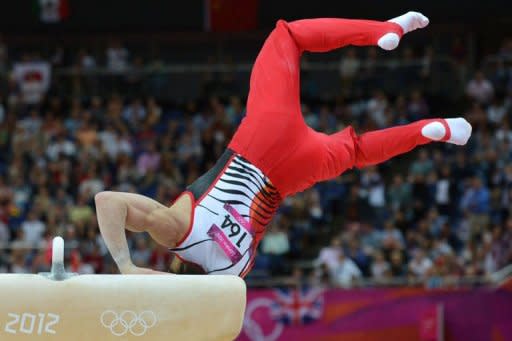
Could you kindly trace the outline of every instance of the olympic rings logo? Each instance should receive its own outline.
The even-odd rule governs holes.
[[[129,332],[135,336],[141,336],[146,334],[147,330],[153,327],[157,324],[157,315],[152,311],[144,311],[138,314],[136,312],[127,310],[118,313],[112,310],[107,310],[102,313],[100,320],[102,325],[106,328],[110,330],[113,335],[118,336],[123,336]]]

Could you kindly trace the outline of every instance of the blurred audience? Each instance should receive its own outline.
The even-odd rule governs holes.
[[[512,262],[512,127],[512,69],[509,60],[512,51],[508,42],[501,49],[496,67],[482,67],[463,88],[457,79],[447,85],[467,95],[462,107],[473,125],[474,134],[468,145],[462,148],[443,144],[431,144],[382,165],[349,172],[334,180],[322,183],[285,201],[260,245],[255,267],[259,275],[270,276],[290,275],[298,265],[313,264],[312,275],[320,282],[349,288],[369,280],[384,284],[396,278],[432,288],[446,285],[461,277],[484,277]],[[38,100],[22,101],[24,95],[12,75],[0,100],[0,271],[39,272],[49,268],[49,242],[54,235],[62,235],[67,243],[66,256],[71,270],[86,273],[102,273],[116,271],[99,233],[92,199],[95,193],[105,189],[142,193],[168,204],[191,182],[211,167],[222,152],[245,113],[244,100],[224,86],[225,95],[219,96],[206,91],[203,97],[185,102],[164,102],[142,93],[87,94],[84,89],[69,97],[61,95],[51,86],[59,87],[55,80],[46,93],[47,83],[38,87]],[[350,124],[360,133],[370,130],[432,117],[439,100],[418,88],[404,87],[399,94],[391,94],[384,90],[394,79],[375,81],[379,70],[377,49],[367,49],[364,59],[356,49],[347,49],[338,66],[346,91],[335,100],[305,100],[303,104],[305,119],[316,130],[331,133]],[[173,255],[143,234],[127,233],[135,264],[167,271]],[[104,63],[112,74],[122,74],[134,64],[143,67],[142,60],[116,41],[108,47]],[[432,48],[427,47],[417,67],[412,49],[403,50],[402,58],[407,61],[413,84],[419,77],[425,81],[433,77],[435,65]],[[79,51],[75,66],[89,71],[102,64],[101,59],[84,49]],[[464,44],[458,39],[453,45],[453,57],[461,73],[470,73]],[[63,61],[58,58],[62,51],[57,49],[53,66],[60,67]],[[461,114],[447,106],[443,116]],[[7,47],[0,46],[0,65],[7,52]],[[27,55],[23,61],[38,62],[38,56]],[[128,83],[141,85],[132,74]]]

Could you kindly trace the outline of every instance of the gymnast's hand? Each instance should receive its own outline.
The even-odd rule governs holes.
[[[131,275],[135,274],[140,275],[155,275],[155,274],[159,275],[164,274],[168,275],[171,273],[162,272],[154,270],[147,268],[139,267],[135,266],[132,262],[118,268],[122,274],[128,275],[127,274]]]

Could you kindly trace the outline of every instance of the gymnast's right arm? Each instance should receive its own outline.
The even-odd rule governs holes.
[[[147,225],[147,217],[156,211],[169,209],[161,204],[145,196],[129,193],[104,191],[95,195],[95,201],[99,228],[108,249],[122,274],[169,274],[135,266],[131,259],[125,232],[125,228],[135,232],[144,232],[145,230],[143,226]]]

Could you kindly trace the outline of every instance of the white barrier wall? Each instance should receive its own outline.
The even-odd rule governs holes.
[[[239,333],[242,325],[246,299],[246,288],[242,279],[232,276],[114,275],[86,275],[78,276],[62,281],[53,281],[38,275],[0,274],[0,341],[20,340],[96,341],[117,340],[139,340],[166,341],[179,340],[218,341],[233,340]]]

